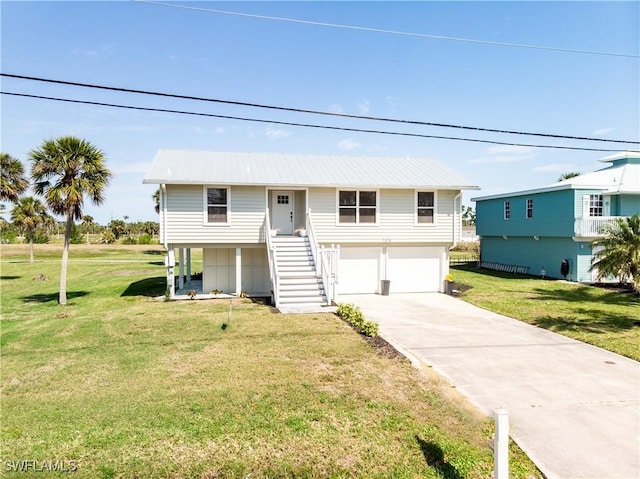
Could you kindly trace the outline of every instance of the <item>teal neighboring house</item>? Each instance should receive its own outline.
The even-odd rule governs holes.
[[[530,275],[563,278],[573,281],[588,283],[595,282],[596,273],[590,270],[593,252],[591,242],[601,237],[600,229],[603,224],[640,213],[640,152],[624,152],[599,160],[610,165],[605,168],[536,189],[482,197],[472,198],[476,203],[477,234],[481,237],[481,261],[483,266],[499,270],[525,272]]]

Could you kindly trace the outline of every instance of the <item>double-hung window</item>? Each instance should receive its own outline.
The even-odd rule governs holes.
[[[354,223],[376,223],[377,207],[377,191],[354,191],[350,190],[346,191],[339,191],[339,223],[343,224]]]
[[[594,217],[603,216],[603,195],[595,194],[591,194],[593,195],[589,195],[589,216]]]
[[[505,220],[509,220],[510,218],[510,201],[505,201],[504,204],[504,218]]]
[[[417,224],[435,224],[435,192],[429,192],[419,191],[417,194]]]
[[[212,187],[208,187],[205,192],[206,210],[206,222],[210,224],[226,224],[229,220],[229,192],[228,188]]]
[[[526,202],[526,218],[529,219],[533,218],[533,199],[527,199]]]

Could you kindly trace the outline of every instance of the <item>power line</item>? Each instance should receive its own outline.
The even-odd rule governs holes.
[[[4,73],[0,73],[0,76],[19,79],[65,85],[129,93],[208,102],[283,111],[355,119],[378,121],[424,126],[459,129],[504,134],[508,134],[574,140],[629,144],[640,144],[640,141],[633,141],[576,136],[494,129],[459,125],[379,117],[330,112],[315,110],[260,104],[193,96],[126,88],[83,83]]]
[[[301,127],[342,131],[366,133],[412,137],[472,142],[499,145],[538,148],[606,152],[622,152],[627,150],[619,150],[548,145],[513,143],[469,138],[429,135],[414,133],[364,129],[300,123],[224,115],[189,111],[137,106],[69,99],[4,91],[0,91],[0,94],[21,97],[55,101],[79,104],[110,107],[124,109],[168,113],[244,121]]]
[[[238,12],[164,3],[146,0],[130,0],[136,3],[140,3],[213,13],[285,22],[344,29],[408,36],[441,40],[453,41],[498,46],[531,49],[595,55],[612,56],[638,59],[640,56],[610,52],[570,49],[555,47],[490,41],[448,36],[391,30],[369,27],[358,26],[288,18]]]

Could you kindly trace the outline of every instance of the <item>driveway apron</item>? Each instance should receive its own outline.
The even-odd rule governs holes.
[[[474,306],[447,295],[433,293],[429,294],[353,295],[339,297],[341,302],[353,303],[360,307],[366,318],[379,323],[381,334],[385,339],[433,368],[445,377],[488,416],[499,407],[509,411],[511,436],[529,456],[547,478],[579,479],[640,478],[640,363],[610,352]]]

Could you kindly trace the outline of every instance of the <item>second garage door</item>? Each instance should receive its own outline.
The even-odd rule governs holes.
[[[387,264],[388,272],[387,277],[391,282],[390,288],[391,292],[435,292],[440,290],[441,266],[441,260],[444,251],[442,247],[388,247],[387,252]]]

